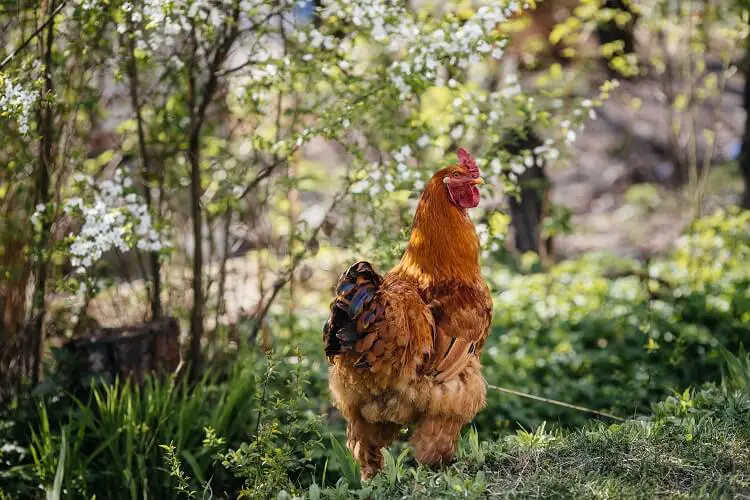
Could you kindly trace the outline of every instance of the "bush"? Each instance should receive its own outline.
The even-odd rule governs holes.
[[[748,212],[731,214],[721,212],[697,221],[670,257],[642,264],[632,260],[593,255],[558,264],[545,273],[519,274],[503,269],[491,271],[496,299],[492,332],[484,350],[483,363],[487,382],[600,409],[608,409],[625,416],[648,410],[650,402],[667,396],[671,391],[717,379],[721,374],[721,345],[735,352],[741,341],[750,339],[750,237]],[[584,423],[586,416],[556,407],[491,393],[488,408],[478,416],[477,425],[484,436],[516,423],[534,427],[546,420],[572,425]]]
[[[118,380],[113,386],[94,385],[85,401],[72,398],[64,405],[39,400],[30,424],[19,422],[9,426],[5,441],[23,443],[23,455],[32,460],[0,474],[4,483],[0,490],[15,491],[20,497],[33,496],[38,484],[49,490],[54,482],[62,446],[65,450],[62,488],[63,498],[89,498],[93,495],[104,498],[139,498],[146,493],[157,498],[169,498],[180,485],[185,492],[199,487],[232,495],[242,491],[261,491],[290,487],[292,479],[310,483],[304,476],[311,461],[311,450],[317,440],[318,420],[314,413],[306,412],[304,371],[299,369],[299,357],[281,356],[266,359],[260,354],[244,353],[225,370],[208,373],[193,386],[170,379],[147,379],[142,387]],[[21,434],[26,426],[30,427],[31,440],[11,439],[11,429]],[[176,462],[184,469],[182,477],[172,477]],[[256,469],[258,476],[245,478],[238,473]]]

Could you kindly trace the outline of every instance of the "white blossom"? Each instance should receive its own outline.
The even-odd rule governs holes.
[[[575,131],[573,130],[568,130],[566,134],[565,140],[567,144],[572,144],[576,139],[577,135]]]
[[[452,139],[457,140],[461,138],[464,134],[464,126],[460,124],[458,125],[452,129],[450,135]]]
[[[368,185],[367,181],[364,179],[354,183],[351,188],[351,192],[355,194],[359,194],[363,193],[367,189]]]
[[[37,204],[39,205],[36,205],[35,210],[30,219],[33,225],[36,225],[39,221],[40,216],[44,213],[45,209],[45,205],[41,204]]]
[[[494,30],[512,14],[514,9],[491,2],[479,7],[474,15],[461,24],[451,22],[448,30],[441,27],[433,28],[420,22],[403,3],[390,0],[329,0],[324,2],[321,14],[323,20],[334,17],[339,21],[348,22],[354,29],[353,37],[360,32],[368,32],[374,41],[383,45],[385,49],[398,57],[388,69],[391,82],[399,91],[403,100],[413,94],[406,77],[415,76],[437,83],[437,62],[443,60],[462,68],[479,60],[479,54],[490,54],[497,59],[501,56],[504,42],[495,42],[490,35]],[[336,45],[336,41],[320,32],[317,28],[312,27],[299,39],[308,40],[311,47],[331,49]]]
[[[496,175],[500,174],[502,170],[502,166],[500,161],[498,158],[494,158],[490,163],[490,169],[492,173]]]
[[[511,161],[510,165],[511,167],[511,171],[518,175],[522,174],[526,171],[526,167],[532,167],[534,164],[533,157],[529,156],[524,159],[524,163],[522,164],[516,161]]]
[[[86,201],[79,197],[69,198],[64,205],[64,210],[67,214],[80,218],[82,224],[78,234],[73,236],[69,249],[72,263],[78,273],[84,274],[106,253],[113,250],[127,253],[134,245],[141,250],[158,251],[166,245],[162,240],[160,235],[153,227],[151,217],[146,206],[136,193],[130,192],[126,194],[124,185],[129,178],[123,176],[121,171],[117,170],[113,180],[104,180],[96,187],[92,200]],[[85,176],[79,178],[86,180]]]
[[[34,90],[31,91],[23,89],[20,85],[13,83],[8,77],[4,81],[4,85],[0,86],[0,115],[4,114],[8,114],[15,117],[18,122],[18,129],[21,134],[26,135],[30,129],[30,120],[34,106],[39,97],[39,93]]]

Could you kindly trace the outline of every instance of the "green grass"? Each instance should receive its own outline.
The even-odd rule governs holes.
[[[391,468],[363,487],[351,491],[343,479],[334,487],[308,492],[308,498],[535,498],[741,498],[750,496],[750,399],[748,393],[710,386],[697,393],[687,392],[670,398],[655,406],[652,417],[610,425],[594,421],[572,432],[549,431],[542,426],[533,432],[522,431],[494,442],[479,442],[474,432],[467,433],[462,440],[460,455],[454,464],[441,470],[428,470],[407,460],[395,470]]]
[[[0,481],[0,498],[38,498],[42,491],[33,491],[32,485],[42,483],[48,493],[64,498],[144,498],[281,498],[320,499],[379,498],[748,498],[750,492],[750,355],[741,350],[738,356],[725,351],[725,382],[677,393],[653,405],[649,415],[613,425],[589,419],[583,426],[572,428],[542,424],[535,429],[506,433],[494,441],[481,441],[477,430],[469,429],[462,438],[455,462],[447,467],[432,469],[417,465],[403,442],[386,451],[384,471],[372,481],[361,482],[350,454],[334,439],[317,439],[313,421],[303,419],[300,399],[280,405],[267,399],[261,405],[254,395],[245,410],[264,406],[269,418],[263,418],[257,433],[253,433],[257,414],[238,433],[220,425],[228,440],[213,431],[199,433],[200,425],[221,423],[218,415],[193,414],[198,421],[189,422],[191,440],[204,440],[202,445],[188,445],[175,440],[179,412],[170,412],[170,428],[155,435],[143,426],[153,418],[110,418],[107,408],[145,408],[163,400],[157,386],[140,393],[123,388],[100,392],[102,402],[89,417],[83,410],[59,431],[46,427],[50,420],[42,418],[31,447],[36,461],[24,494]],[[191,397],[179,397],[175,408],[187,408],[194,397],[204,397],[211,383]],[[256,376],[246,379],[233,377],[229,380],[254,388],[250,394],[259,392]],[[140,457],[130,473],[128,456]],[[292,374],[279,366],[282,379]],[[186,450],[194,450],[194,460],[187,459]],[[135,423],[140,433],[129,435]],[[310,459],[320,453],[323,463]],[[234,407],[225,402],[211,407]],[[111,420],[116,430],[104,425]],[[118,403],[125,396],[131,402]]]

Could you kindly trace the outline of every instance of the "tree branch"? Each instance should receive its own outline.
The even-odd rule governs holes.
[[[277,158],[274,162],[269,165],[265,166],[263,170],[247,185],[243,191],[237,198],[239,201],[245,197],[263,180],[268,177],[273,173],[275,169],[282,165],[286,162],[286,159],[281,158]]]
[[[54,19],[61,10],[65,7],[67,0],[63,0],[53,11],[47,19],[27,38],[0,63],[0,70],[4,69],[7,65],[39,35]]]
[[[201,202],[202,193],[200,164],[201,160],[200,140],[201,132],[209,105],[213,101],[219,78],[218,72],[237,38],[240,13],[239,1],[236,0],[231,19],[222,26],[223,37],[217,45],[208,68],[208,79],[202,90],[202,98],[196,110],[197,89],[193,68],[188,68],[189,84],[190,130],[187,155],[190,165],[191,187],[191,212],[194,244],[192,289],[193,293],[193,305],[190,324],[190,354],[192,379],[196,380],[200,373],[201,355],[201,338],[203,333],[204,307],[204,299],[202,279],[203,267],[202,241],[203,237]],[[194,65],[197,52],[197,39],[195,35],[195,26],[193,26],[192,36],[193,44],[190,65]]]
[[[138,142],[142,165],[142,176],[145,201],[149,213],[155,216],[157,221],[160,214],[154,211],[151,190],[151,183],[153,179],[151,160],[146,143],[144,121],[142,111],[142,103],[139,95],[140,83],[138,68],[138,63],[135,56],[135,40],[133,35],[127,35],[128,41],[127,70],[128,74],[131,103],[136,116]],[[157,251],[149,251],[149,258],[152,277],[151,300],[151,319],[157,319],[161,317],[161,285],[159,255]],[[139,252],[138,262],[143,267]],[[144,280],[147,276],[144,270]],[[133,27],[131,22],[131,32]]]
[[[303,250],[299,252],[295,255],[290,263],[277,279],[274,284],[269,297],[263,305],[261,300],[261,306],[256,314],[253,328],[247,341],[252,342],[256,339],[270,308],[275,301],[281,291],[291,280],[299,264],[306,258],[309,251],[314,248],[318,248],[317,238],[318,234],[326,223],[328,217],[348,195],[354,181],[349,178],[345,188],[336,195],[324,216],[321,223],[314,229],[306,241]]]

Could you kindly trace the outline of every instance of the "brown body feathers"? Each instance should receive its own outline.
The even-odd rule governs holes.
[[[473,225],[465,211],[456,204],[446,185],[450,177],[468,176],[470,186],[481,183],[475,166],[464,159],[469,153],[459,156],[461,164],[444,169],[433,176],[418,204],[408,248],[398,265],[381,278],[367,261],[355,263],[341,277],[324,331],[325,352],[332,364],[329,381],[334,403],[347,421],[347,444],[362,468],[363,478],[372,477],[382,466],[381,448],[388,446],[405,425],[415,427],[411,439],[417,460],[423,463],[442,463],[451,460],[461,428],[472,419],[485,404],[485,384],[480,372],[479,356],[489,330],[492,306],[489,288],[481,276],[479,265],[479,242]]]

